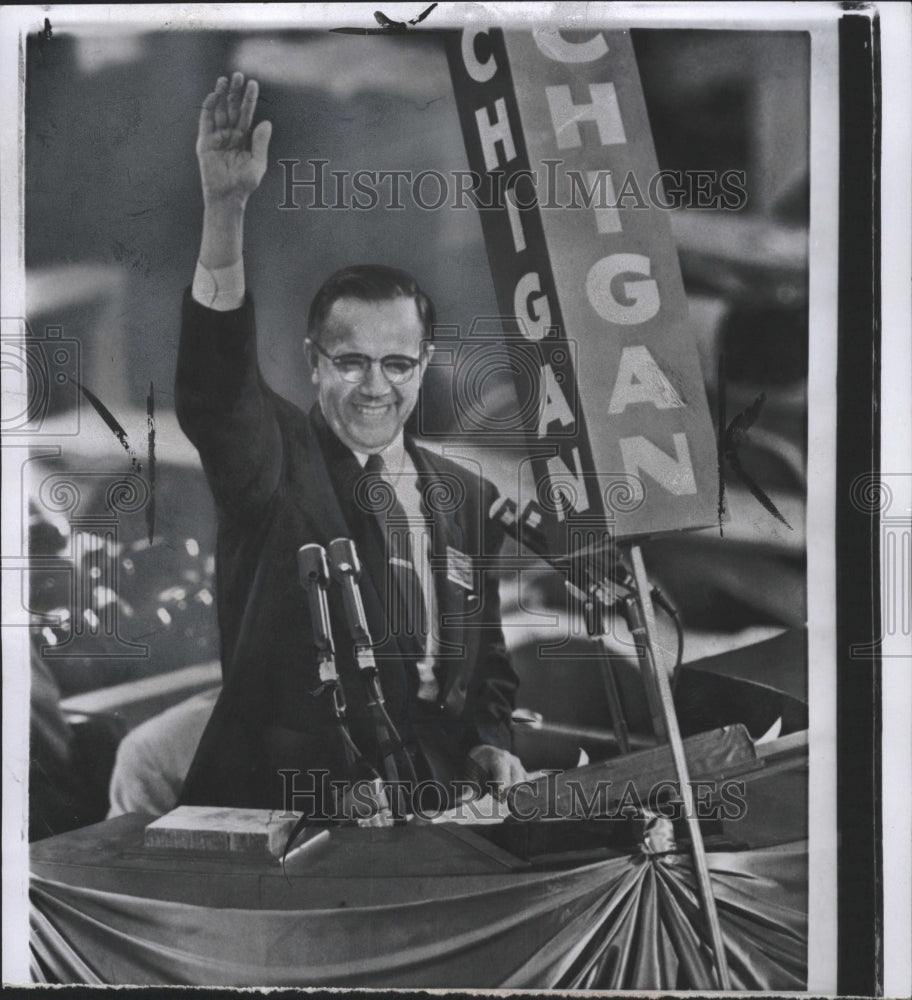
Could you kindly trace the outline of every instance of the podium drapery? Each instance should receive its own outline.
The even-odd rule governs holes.
[[[683,989],[711,988],[711,957],[688,854],[634,854],[563,872],[491,875],[491,888],[479,892],[394,905],[307,910],[213,908],[89,889],[39,878],[31,880],[33,976],[43,982],[265,986]],[[806,977],[806,843],[708,855],[710,871],[735,990],[803,990]]]

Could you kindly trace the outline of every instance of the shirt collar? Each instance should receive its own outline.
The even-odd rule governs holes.
[[[397,474],[403,470],[406,460],[406,455],[404,443],[403,433],[401,429],[395,439],[384,449],[379,453],[382,457],[387,470],[391,474]],[[354,455],[362,468],[366,465],[368,454],[354,451]]]

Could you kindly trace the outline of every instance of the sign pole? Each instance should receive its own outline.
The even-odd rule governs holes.
[[[710,881],[704,842],[695,810],[688,768],[668,677],[663,650],[656,640],[656,619],[645,565],[640,547],[634,543],[630,549],[633,570],[644,619],[648,651],[654,665],[654,675],[660,699],[664,722],[679,784],[691,841],[693,861],[703,907],[709,928],[720,990],[730,991],[732,987],[716,904]]]

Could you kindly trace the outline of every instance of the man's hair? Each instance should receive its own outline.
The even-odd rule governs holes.
[[[353,265],[340,270],[327,279],[314,296],[308,315],[308,337],[315,343],[321,342],[323,327],[334,303],[339,299],[352,298],[366,302],[382,302],[404,297],[413,299],[427,339],[431,338],[436,316],[434,304],[411,275],[401,269],[380,265]]]

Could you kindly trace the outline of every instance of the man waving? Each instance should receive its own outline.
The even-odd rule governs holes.
[[[264,121],[252,129],[259,87],[238,73],[220,80],[202,106],[197,147],[204,201],[203,239],[192,289],[185,297],[175,401],[181,426],[199,451],[218,512],[218,610],[224,686],[181,793],[185,803],[284,808],[289,771],[345,777],[346,764],[330,711],[323,699],[308,610],[297,577],[296,554],[301,545],[352,538],[363,563],[362,595],[388,709],[418,777],[448,789],[471,772],[506,786],[525,777],[521,764],[511,753],[510,719],[517,681],[504,646],[497,583],[477,559],[497,551],[499,531],[485,516],[494,497],[492,486],[458,465],[421,448],[403,428],[414,408],[431,352],[435,307],[413,277],[397,268],[371,264],[348,267],[329,277],[312,300],[305,342],[318,401],[306,415],[267,386],[258,366],[253,302],[245,284],[242,254],[245,206],[265,174],[271,125]],[[375,767],[381,755],[345,626],[341,598],[332,587],[329,594],[339,675],[348,700],[351,733],[359,749]],[[408,525],[408,551],[392,545],[367,488],[373,481],[385,484],[388,504]],[[403,607],[406,571],[414,576],[414,608]]]

